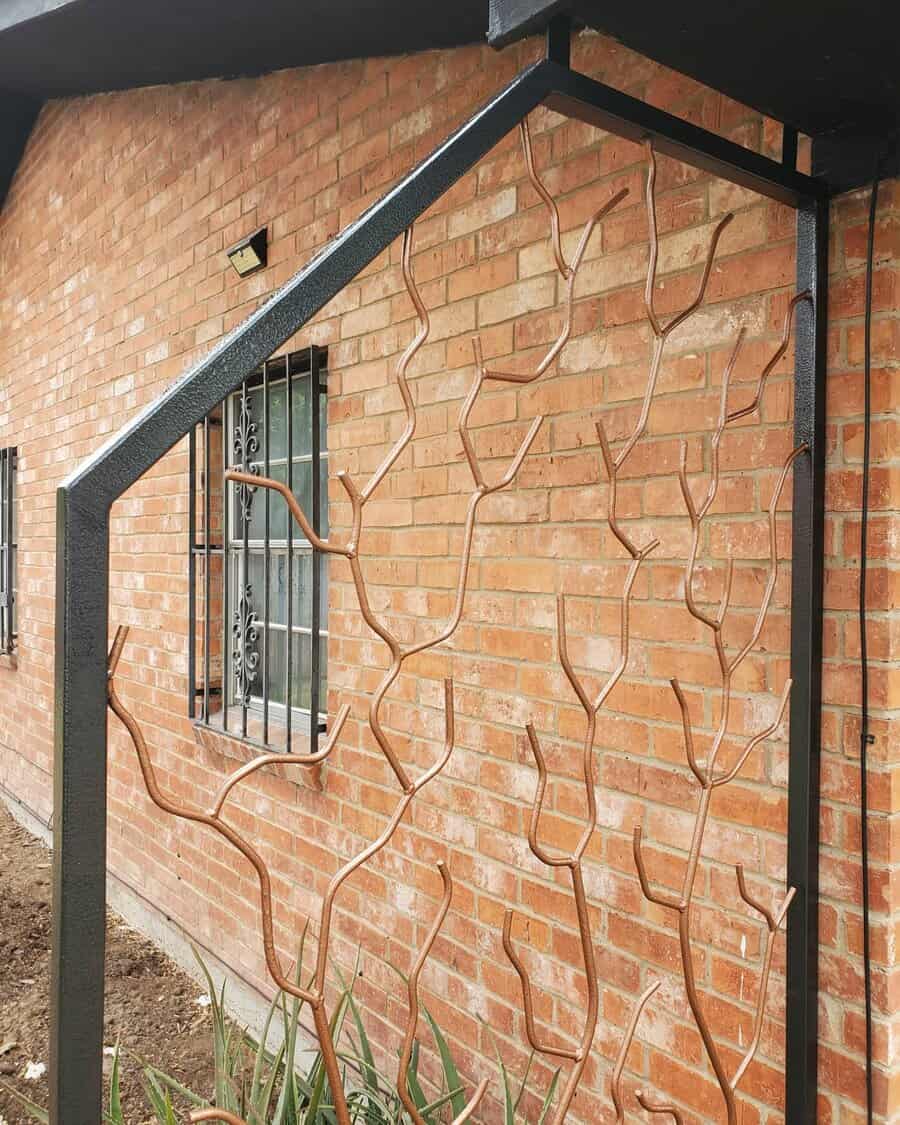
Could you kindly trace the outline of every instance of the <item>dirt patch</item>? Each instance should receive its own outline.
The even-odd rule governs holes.
[[[152,1118],[142,1090],[140,1059],[148,1061],[187,1084],[192,1090],[209,1097],[213,1083],[211,1031],[208,1012],[196,1003],[202,990],[167,957],[110,913],[107,926],[105,1043],[111,1046],[119,1042],[123,1057],[122,1100],[126,1118],[137,1125]],[[51,856],[46,847],[20,827],[0,803],[0,1077],[35,1102],[46,1106],[48,1099],[47,1077],[26,1078],[29,1064],[48,1063],[51,909]],[[0,1115],[11,1125],[26,1125],[31,1119],[4,1090],[0,1089]],[[103,1063],[108,1071],[112,1060],[106,1056]]]

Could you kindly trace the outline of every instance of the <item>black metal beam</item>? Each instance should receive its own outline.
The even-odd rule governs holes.
[[[825,195],[826,187],[821,182],[684,120],[590,78],[547,61],[542,65],[547,69],[551,92],[545,101],[549,107],[565,115],[578,118],[617,135],[636,141],[651,139],[658,151],[796,208]]]
[[[825,439],[825,394],[828,258],[828,202],[822,199],[797,211],[797,289],[812,293],[813,304],[800,303],[796,313],[794,418],[795,444],[807,443],[810,454],[795,461],[793,484],[791,643],[791,693],[788,797],[787,882],[798,890],[788,917],[787,942],[786,1065],[786,1122],[814,1122],[816,1118],[818,967],[818,892],[824,541]]]
[[[106,675],[109,513],[113,502],[249,376],[516,125],[540,103],[633,139],[652,138],[658,150],[801,209],[802,246],[809,247],[809,215],[815,215],[814,244],[819,248],[826,234],[822,187],[818,182],[548,60],[524,71],[381,200],[341,234],[237,330],[75,472],[60,487],[58,496],[53,983],[54,995],[51,1055],[51,1125],[95,1125],[100,1120],[105,870]],[[814,434],[808,482],[800,481],[801,535],[809,525],[794,582],[802,586],[794,624],[807,648],[795,671],[799,683],[792,710],[802,735],[791,755],[807,765],[792,784],[791,866],[797,872],[804,924],[791,927],[791,990],[806,997],[815,971],[810,959],[816,901],[810,837],[816,748],[817,662],[821,641],[814,590],[821,587],[821,441],[822,320],[816,320],[815,348],[798,347],[798,428]],[[817,317],[824,317],[824,274],[819,256],[811,264],[804,249],[805,271],[816,271]],[[804,1098],[814,1097],[814,1077],[805,1066],[795,1081],[804,1087]],[[792,1025],[792,1045],[802,1030]],[[788,1115],[792,1123],[812,1118]]]

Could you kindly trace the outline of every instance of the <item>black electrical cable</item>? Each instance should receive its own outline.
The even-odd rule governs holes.
[[[861,677],[860,768],[860,787],[861,847],[866,1060],[866,1108],[868,1125],[873,1125],[873,1036],[870,922],[868,810],[868,748],[873,739],[869,731],[869,680],[867,634],[867,563],[871,445],[871,337],[874,248],[880,165],[877,160],[870,195],[865,284],[864,366],[864,412],[862,490],[860,537],[859,614]]]

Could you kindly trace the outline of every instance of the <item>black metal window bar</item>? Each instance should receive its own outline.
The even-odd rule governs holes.
[[[225,469],[233,468],[285,482],[310,516],[315,533],[327,535],[327,381],[324,349],[314,347],[269,360],[190,432],[189,668],[188,707],[194,721],[265,749],[308,747],[316,753],[319,735],[324,730],[327,677],[327,556],[315,550],[296,526],[281,498],[269,490],[224,483]]]
[[[15,447],[0,448],[0,654],[11,655],[15,649],[17,637],[16,613],[17,529],[15,509],[15,477],[17,465],[17,451]]]

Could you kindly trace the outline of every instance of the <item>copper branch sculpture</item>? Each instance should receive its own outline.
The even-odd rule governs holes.
[[[589,219],[570,264],[562,256],[557,208],[535,173],[528,123],[522,122],[521,137],[528,173],[550,213],[552,243],[557,269],[567,284],[566,315],[560,334],[531,374],[506,373],[485,368],[480,340],[474,338],[475,374],[459,414],[458,431],[473,483],[467,507],[453,610],[445,624],[425,639],[405,645],[373,611],[362,566],[361,546],[365,507],[413,439],[416,429],[416,406],[407,376],[409,365],[429,335],[430,319],[418,291],[411,267],[413,228],[403,234],[402,276],[419,323],[419,329],[399,360],[396,377],[407,420],[402,433],[362,489],[344,472],[336,474],[351,504],[350,532],[342,544],[318,535],[291,490],[282,482],[237,470],[226,472],[226,479],[239,487],[269,489],[280,494],[307,539],[316,550],[347,559],[362,618],[388,648],[390,662],[367,708],[369,727],[402,792],[387,825],[375,840],[340,867],[329,883],[320,911],[315,971],[308,989],[292,983],[281,969],[274,942],[271,884],[268,868],[257,850],[220,816],[226,801],[235,786],[261,767],[274,763],[309,766],[324,760],[335,745],[348,714],[346,704],[338,713],[324,748],[314,756],[263,754],[233,773],[221,787],[209,811],[198,811],[171,799],[160,791],[147,747],[137,724],[116,696],[113,678],[128,631],[118,631],[110,659],[110,706],[126,726],[137,751],[142,774],[150,796],[164,811],[215,829],[247,858],[258,874],[264,950],[268,970],[278,987],[310,1004],[330,1086],[338,1125],[349,1125],[350,1120],[326,1004],[325,987],[330,938],[337,896],[347,879],[389,843],[416,795],[444,769],[452,753],[454,737],[453,681],[445,680],[445,744],[436,762],[417,779],[411,778],[381,720],[382,703],[409,658],[442,644],[456,631],[463,613],[478,510],[484,498],[508,486],[515,480],[544,420],[536,416],[515,455],[495,482],[487,481],[470,433],[470,417],[486,383],[520,384],[535,381],[553,364],[571,333],[575,279],[596,223],[627,194],[622,190]],[[417,980],[449,907],[452,885],[448,869],[442,863],[440,870],[446,892],[435,924],[419,956],[409,987],[409,1008],[405,1041],[410,1051],[418,1015]],[[454,1125],[460,1125],[471,1116],[485,1093],[486,1081],[482,1081]],[[405,1073],[402,1065],[397,1090],[406,1107],[410,1109]]]
[[[388,664],[367,705],[368,728],[400,790],[393,810],[377,837],[340,865],[329,882],[318,913],[315,966],[307,987],[288,979],[275,946],[271,875],[260,851],[225,818],[234,789],[264,766],[311,767],[332,754],[350,712],[345,703],[336,714],[323,748],[315,755],[264,753],[226,776],[207,809],[194,808],[162,790],[141,728],[116,693],[115,676],[128,635],[127,627],[118,629],[109,657],[109,705],[129,733],[149,796],[163,811],[216,831],[252,864],[258,883],[263,952],[269,974],[280,989],[310,1006],[331,1092],[337,1125],[351,1125],[326,995],[326,973],[338,896],[347,880],[390,843],[416,797],[446,768],[455,747],[454,681],[444,680],[444,738],[433,764],[417,777],[412,776],[383,720],[384,701],[408,660],[447,641],[462,622],[479,509],[484,499],[514,483],[542,425],[543,415],[535,416],[515,453],[499,472],[486,473],[472,437],[472,414],[488,384],[519,386],[537,381],[557,360],[572,332],[576,280],[596,226],[628,192],[615,193],[585,224],[570,260],[563,254],[559,208],[536,170],[528,121],[522,121],[520,136],[527,176],[548,215],[553,263],[564,286],[564,316],[558,335],[528,372],[495,370],[485,363],[480,336],[473,337],[474,374],[459,411],[457,430],[471,479],[452,603],[447,619],[421,638],[404,643],[386,618],[374,611],[363,566],[366,509],[412,441],[417,427],[417,404],[408,378],[409,366],[430,335],[430,321],[412,270],[413,227],[404,232],[400,270],[419,327],[397,364],[396,381],[406,417],[402,432],[363,486],[344,471],[336,474],[350,505],[349,529],[341,539],[320,537],[287,484],[234,468],[225,477],[236,488],[264,488],[281,495],[292,517],[314,550],[346,559],[362,619],[387,648]],[[588,1063],[598,1027],[600,998],[597,963],[585,884],[584,859],[599,824],[594,754],[599,712],[628,668],[631,598],[638,572],[659,541],[654,539],[639,547],[618,518],[617,479],[646,430],[668,339],[702,305],[719,241],[732,216],[728,214],[714,227],[696,295],[687,307],[663,323],[654,306],[659,246],[655,201],[656,159],[650,145],[645,193],[650,249],[643,304],[654,339],[638,419],[615,453],[601,421],[595,425],[608,484],[605,516],[610,532],[631,558],[622,590],[618,661],[594,696],[569,659],[565,595],[557,598],[557,640],[560,665],[586,717],[580,764],[586,809],[582,833],[570,854],[556,854],[541,842],[541,821],[549,774],[538,734],[532,722],[525,727],[538,778],[527,834],[532,853],[550,869],[569,872],[588,992],[582,1033],[576,1046],[542,1039],[536,1029],[530,978],[512,943],[513,911],[506,911],[501,942],[520,980],[526,1037],[534,1050],[572,1063],[553,1115],[553,1125],[564,1124]],[[690,929],[692,896],[713,790],[734,779],[755,747],[778,727],[788,697],[788,682],[776,721],[749,740],[730,769],[716,771],[717,754],[728,731],[733,676],[761,634],[774,591],[778,564],[775,542],[776,508],[798,448],[788,457],[769,507],[770,573],[751,639],[731,658],[722,635],[734,571],[729,560],[721,606],[712,616],[696,605],[694,577],[702,526],[719,490],[719,446],[726,429],[758,408],[770,373],[788,346],[793,313],[804,293],[790,304],[781,347],[760,376],[753,400],[740,410],[728,411],[729,384],[744,334],[740,335],[724,375],[719,422],[712,436],[712,466],[706,498],[696,506],[687,479],[685,445],[678,478],[693,531],[685,578],[685,598],[689,612],[712,632],[723,678],[720,726],[705,764],[696,761],[689,707],[677,679],[671,682],[681,710],[688,763],[702,790],[681,896],[655,890],[647,877],[640,848],[640,827],[634,830],[634,855],[642,888],[648,900],[678,912],[684,975],[691,1007],[734,1123],[735,1092],[758,1047],[775,938],[794,892],[774,914],[749,892],[741,865],[736,870],[742,900],[765,921],[768,932],[752,1043],[734,1074],[729,1078],[701,1006],[693,976]],[[443,889],[440,906],[414,962],[407,986],[407,1015],[395,1087],[413,1125],[424,1125],[407,1084],[419,1013],[419,980],[452,903],[453,883],[447,864],[438,863]],[[640,1018],[660,983],[654,980],[637,1000],[613,1069],[611,1091],[617,1125],[624,1125],[623,1073]],[[637,1102],[651,1115],[668,1114],[681,1125],[680,1110],[637,1091]],[[482,1079],[452,1125],[465,1125],[481,1104],[488,1083]],[[220,1109],[195,1110],[192,1121],[218,1120],[243,1125],[239,1118]]]
[[[679,950],[687,1000],[723,1096],[729,1125],[737,1125],[737,1089],[756,1052],[760,1039],[775,938],[796,891],[791,887],[777,913],[773,914],[748,892],[742,863],[736,865],[738,891],[743,901],[766,921],[767,934],[751,1041],[733,1075],[729,1075],[703,1007],[695,978],[691,929],[694,892],[714,791],[736,779],[755,748],[772,735],[783,720],[792,682],[786,681],[774,720],[746,741],[731,766],[717,771],[717,760],[729,730],[734,675],[757,643],[768,615],[777,580],[779,563],[776,539],[776,511],[793,462],[808,449],[802,444],[788,455],[768,505],[769,572],[761,602],[748,639],[730,656],[723,634],[732,590],[734,564],[732,556],[728,559],[720,603],[715,613],[704,612],[695,601],[695,572],[703,523],[717,496],[720,478],[720,445],[727,427],[758,410],[768,377],[788,348],[794,312],[800,302],[811,299],[803,292],[791,300],[786,316],[781,345],[762,371],[752,401],[741,409],[728,410],[730,383],[745,333],[740,332],[723,376],[718,422],[711,438],[711,468],[706,494],[699,506],[695,501],[687,477],[687,444],[682,441],[679,474],[680,487],[692,529],[691,544],[684,577],[684,598],[689,614],[711,631],[721,676],[721,701],[718,725],[705,763],[697,759],[689,705],[678,678],[670,680],[681,714],[685,752],[689,768],[701,789],[680,895],[654,888],[647,874],[642,851],[642,828],[634,826],[633,853],[642,891],[648,901],[678,914]],[[640,1103],[653,1113],[674,1112],[670,1106],[654,1105],[642,1093]]]
[[[662,325],[654,310],[654,294],[659,247],[656,216],[656,159],[651,145],[646,146],[648,165],[645,194],[650,240],[650,252],[644,295],[646,312],[655,339],[639,414],[630,434],[614,455],[601,421],[595,425],[608,484],[606,519],[610,531],[632,559],[622,593],[619,660],[600,691],[592,700],[569,659],[563,594],[557,600],[558,653],[561,666],[586,716],[586,727],[582,750],[582,768],[587,810],[585,826],[572,854],[552,855],[539,842],[540,819],[547,783],[547,769],[537,734],[531,723],[525,728],[539,775],[529,830],[529,845],[534,855],[549,868],[568,868],[571,878],[588,993],[582,1036],[577,1049],[540,1041],[534,1025],[532,992],[527,973],[511,942],[512,911],[506,912],[503,936],[504,949],[521,981],[526,1035],[533,1050],[574,1062],[554,1113],[553,1125],[563,1125],[590,1056],[599,1018],[599,992],[596,957],[584,885],[583,860],[597,827],[597,805],[594,760],[597,715],[627,668],[629,652],[629,613],[632,590],[640,566],[659,544],[656,538],[639,547],[619,522],[617,508],[617,477],[645,432],[668,338],[702,305],[719,240],[732,217],[729,213],[715,226],[697,293],[690,305]],[[655,983],[646,990],[637,1007],[613,1074],[612,1095],[618,1122],[625,1120],[620,1081],[628,1048],[634,1036],[641,1011],[659,984]],[[558,221],[555,206],[535,173],[529,145],[525,143],[526,157],[531,181],[551,212],[557,268],[566,268],[559,248]],[[575,255],[577,260],[586,240],[583,236]]]

